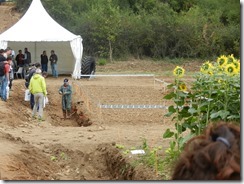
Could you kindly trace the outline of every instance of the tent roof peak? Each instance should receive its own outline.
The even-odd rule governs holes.
[[[30,6],[26,12],[20,20],[10,28],[0,35],[0,40],[9,41],[21,41],[25,42],[27,41],[31,42],[40,41],[40,42],[45,41],[70,41],[81,36],[78,36],[72,33],[57,23],[47,12],[43,6],[40,0],[33,0]]]

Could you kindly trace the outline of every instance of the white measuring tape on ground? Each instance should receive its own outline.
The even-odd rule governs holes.
[[[118,104],[110,105],[106,104],[106,105],[104,104],[99,105],[100,108],[115,109],[168,109],[168,107],[163,105],[132,105]]]

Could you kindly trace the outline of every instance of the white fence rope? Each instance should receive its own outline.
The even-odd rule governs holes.
[[[81,77],[84,76],[89,76],[93,78],[94,77],[148,77],[146,76],[150,77],[154,77],[156,75],[152,74],[115,74],[105,75],[101,74],[98,74],[94,75],[80,75]]]
[[[171,83],[168,83],[163,80],[155,78],[155,75],[153,74],[112,74],[108,75],[100,74],[93,75],[95,74],[92,74],[88,75],[80,75],[81,77],[85,77],[85,76],[89,77],[89,80],[97,77],[153,77],[154,85],[154,89],[156,84],[154,83],[158,82],[162,84],[162,87],[165,93],[166,89],[166,87]]]

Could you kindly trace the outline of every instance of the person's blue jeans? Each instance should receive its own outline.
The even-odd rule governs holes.
[[[2,97],[3,92],[2,88],[3,90],[3,83],[5,78],[5,74],[4,76],[0,76],[0,97]]]
[[[52,73],[53,77],[58,77],[57,66],[56,62],[55,64],[53,64],[51,65]]]
[[[47,72],[48,70],[48,64],[42,64],[42,72],[45,71]]]
[[[32,94],[31,93],[30,101],[31,109],[33,110],[35,103],[34,99],[34,95]]]
[[[7,92],[6,88],[8,84],[8,79],[5,77],[2,84],[2,95],[1,93],[2,100],[6,101],[7,99]]]

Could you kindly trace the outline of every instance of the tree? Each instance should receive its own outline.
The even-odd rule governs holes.
[[[100,43],[100,55],[105,56],[109,56],[110,61],[112,62],[113,60],[113,45],[116,40],[116,39],[119,34],[121,18],[120,11],[119,7],[113,5],[112,0],[103,0],[93,6],[91,11],[88,15],[87,13],[87,18],[91,21],[95,22],[94,27],[95,25],[95,30],[92,34],[93,37],[95,42]]]

